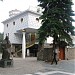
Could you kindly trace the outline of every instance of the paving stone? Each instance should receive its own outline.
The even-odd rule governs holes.
[[[71,73],[75,73],[75,64],[74,66],[75,60],[68,60],[60,61],[59,60],[58,65],[53,64],[52,66],[50,63],[49,63],[42,61],[37,61],[37,58],[35,57],[28,57],[25,59],[19,58],[15,58],[13,59],[14,61],[13,67],[7,68],[1,68],[0,66],[0,74],[3,75],[25,75],[29,74],[34,75],[39,75],[44,74],[49,75],[45,72],[49,72],[60,71]],[[56,74],[60,74],[65,75],[63,73],[58,73]],[[66,75],[68,75],[67,73]]]

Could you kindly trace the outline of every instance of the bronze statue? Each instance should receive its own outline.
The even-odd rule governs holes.
[[[11,46],[10,41],[9,42],[9,38],[10,37],[6,36],[2,43],[2,48],[3,50],[2,55],[2,59],[10,59],[10,58],[11,48],[10,50]]]
[[[2,59],[0,61],[0,67],[6,68],[7,67],[13,67],[13,59],[10,58],[11,50],[11,45],[9,39],[9,38],[10,37],[6,36],[2,43],[2,52],[3,50],[2,55]]]

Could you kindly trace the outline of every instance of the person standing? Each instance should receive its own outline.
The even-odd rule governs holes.
[[[57,66],[57,49],[55,49],[55,51],[53,53],[53,59],[51,63],[51,65],[54,63],[56,63]]]

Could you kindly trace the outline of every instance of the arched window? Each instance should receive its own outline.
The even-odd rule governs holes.
[[[39,18],[35,18],[37,19],[35,20],[39,22]]]
[[[8,28],[8,23],[7,26]]]
[[[21,24],[23,22],[23,18],[21,18]]]
[[[13,22],[13,25],[15,25],[15,22]]]

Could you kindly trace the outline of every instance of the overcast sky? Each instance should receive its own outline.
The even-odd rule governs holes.
[[[8,18],[9,16],[9,11],[16,9],[23,11],[29,8],[29,6],[34,6],[35,8],[38,4],[37,0],[3,0],[3,3],[1,0],[0,3],[0,32],[3,32],[4,31],[3,27],[4,28],[2,23],[1,22]],[[75,7],[73,5],[73,9],[75,12]],[[75,3],[75,0],[72,1]],[[73,24],[74,26],[74,23]]]

